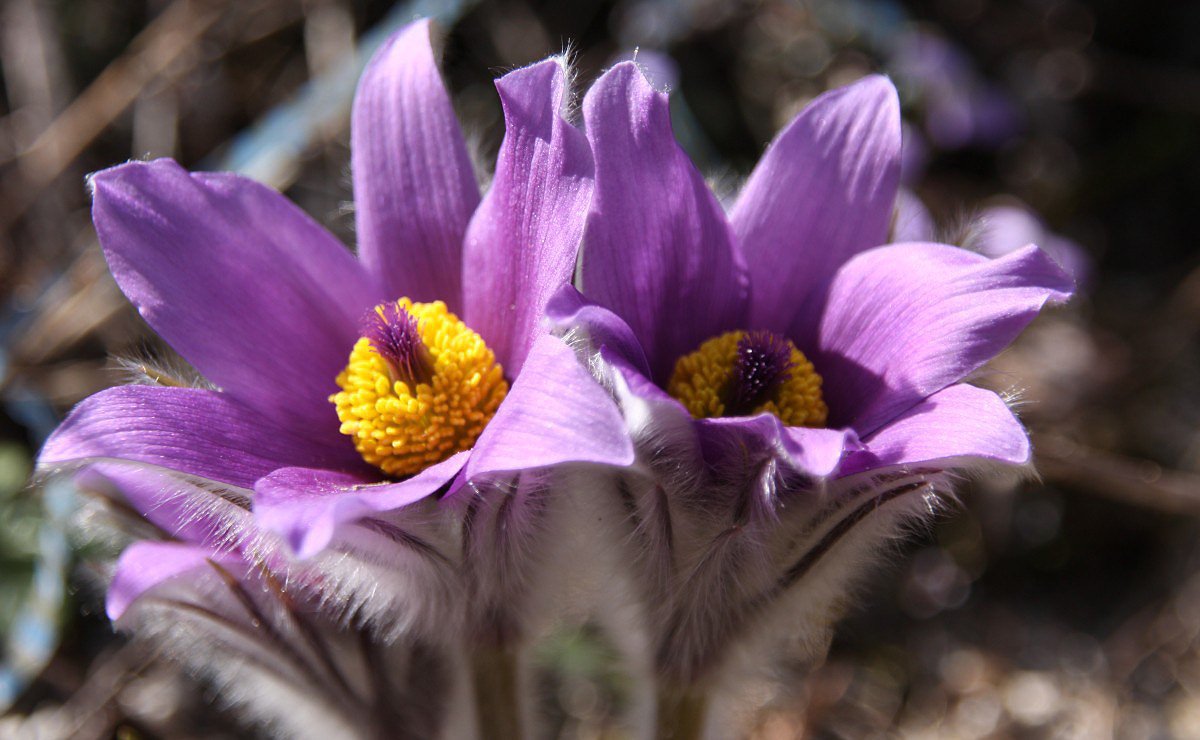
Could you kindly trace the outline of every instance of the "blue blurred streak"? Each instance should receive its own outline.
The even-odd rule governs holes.
[[[274,109],[247,131],[236,137],[222,156],[201,163],[201,169],[235,171],[282,190],[293,182],[301,161],[325,131],[342,127],[349,115],[357,80],[373,54],[393,32],[416,18],[428,17],[449,28],[478,0],[414,0],[394,7],[382,21],[363,36],[355,53],[337,65],[328,73],[305,84],[293,100]]]

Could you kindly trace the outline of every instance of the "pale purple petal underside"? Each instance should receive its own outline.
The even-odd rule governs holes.
[[[713,450],[712,442],[714,435],[727,436],[733,434],[753,437],[766,449],[772,451],[780,461],[793,471],[815,478],[823,478],[834,474],[846,450],[858,449],[858,439],[853,430],[785,426],[777,416],[767,413],[746,417],[725,417],[701,419],[696,421],[707,441],[706,457],[712,465],[721,455]],[[744,453],[734,457],[734,464],[745,465]],[[735,445],[723,445],[737,449],[745,449],[745,443]]]
[[[281,194],[248,179],[225,173],[188,173],[171,160],[135,162],[105,170],[92,176],[94,224],[115,280],[154,330],[205,376],[237,400],[279,423],[306,429],[310,436],[334,444],[339,438],[337,417],[327,398],[358,334],[357,325],[364,311],[378,299],[380,291],[345,247]]]
[[[865,441],[866,450],[850,455],[841,472],[846,475],[884,467],[909,466],[938,461],[945,462],[968,458],[1022,466],[1030,461],[1030,444],[1026,431],[1000,397],[991,391],[958,383],[933,394],[887,424]]]
[[[1066,301],[1073,287],[1072,281],[1053,260],[1032,245],[993,261],[958,247],[935,244],[903,244],[871,250],[850,261],[834,279],[821,328],[819,348],[813,361],[824,380],[824,391],[832,426],[852,426],[864,437],[930,395],[964,378],[1007,346],[1047,303]]]
[[[498,158],[494,181],[467,230],[463,284],[466,322],[483,337],[503,365],[509,378],[516,378],[535,338],[545,332],[542,322],[544,306],[559,289],[571,280],[593,190],[593,164],[586,137],[563,118],[569,92],[562,60],[552,59],[509,73],[495,83],[504,109],[506,130]]]
[[[254,516],[259,525],[281,535],[299,557],[308,558],[326,548],[333,539],[339,527],[376,513],[396,510],[431,495],[451,482],[463,467],[470,453],[460,452],[403,481],[391,483],[374,483],[367,477],[326,470],[298,467],[280,469],[259,480],[255,487]]]
[[[719,332],[744,328],[749,287],[745,268],[722,209],[705,182],[676,141],[671,128],[667,96],[654,90],[633,63],[625,62],[609,70],[592,86],[583,103],[586,128],[596,161],[596,184],[582,260],[582,292],[590,299],[615,312],[629,324],[647,352],[654,381],[665,384],[676,360]]]
[[[415,301],[444,300],[452,311],[461,311],[462,242],[469,220],[480,198],[470,158],[449,97],[440,76],[430,38],[430,21],[420,20],[409,25],[390,38],[374,56],[359,82],[352,113],[351,149],[359,259],[376,276],[390,299],[406,296]]]
[[[127,548],[119,559],[114,577],[107,594],[106,611],[110,620],[117,622],[132,603],[146,592],[166,582],[189,574],[212,569],[214,563],[236,574],[244,572],[245,563],[236,555],[218,553],[207,547],[172,542],[139,541]]]
[[[790,332],[802,347],[808,347],[818,324],[825,287],[838,268],[857,253],[884,244],[899,182],[901,150],[900,110],[897,93],[888,79],[872,75],[857,83],[825,93],[807,106],[771,143],[742,190],[729,218],[751,269],[752,295],[751,327]]]

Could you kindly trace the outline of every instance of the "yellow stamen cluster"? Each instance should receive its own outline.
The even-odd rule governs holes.
[[[458,452],[472,447],[509,390],[501,367],[481,337],[464,324],[440,302],[414,303],[402,297],[396,304],[418,321],[418,332],[428,354],[432,371],[428,382],[413,382],[414,387],[397,375],[394,367],[379,353],[367,337],[360,338],[353,347],[347,367],[335,379],[342,390],[330,397],[341,422],[340,432],[352,437],[356,448],[368,462],[397,477],[414,474]]]
[[[695,419],[726,416],[730,385],[734,380],[734,370],[739,354],[739,342],[748,335],[746,331],[732,331],[707,340],[696,350],[678,360],[667,386],[668,393],[683,404]],[[751,413],[770,412],[789,426],[821,427],[827,422],[828,410],[821,393],[822,380],[804,354],[792,342],[786,341],[790,351],[790,366],[786,376],[770,394],[752,409]]]

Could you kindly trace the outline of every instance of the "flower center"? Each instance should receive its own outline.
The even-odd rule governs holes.
[[[340,431],[352,438],[363,459],[392,476],[412,475],[463,450],[471,448],[509,390],[501,367],[481,337],[450,313],[443,302],[415,303],[403,297],[396,302],[378,305],[363,324],[363,336],[354,344],[347,366],[335,379],[341,391],[329,397],[341,421]]]
[[[667,387],[668,394],[680,401],[695,418],[750,415],[765,412],[773,413],[789,426],[821,427],[826,423],[828,411],[821,394],[821,378],[801,351],[789,340],[769,331],[734,331],[706,340],[697,350],[678,359]]]

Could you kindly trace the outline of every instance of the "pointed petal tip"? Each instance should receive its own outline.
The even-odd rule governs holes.
[[[634,59],[620,61],[608,69],[603,76],[614,75],[632,75],[634,81],[639,79],[649,84],[649,82],[640,65]]]
[[[170,177],[189,176],[188,172],[172,158],[159,158],[150,160],[131,160],[90,173],[86,177],[86,184],[93,198],[93,211],[109,198],[121,192],[127,184],[136,184],[149,177]]]
[[[963,379],[1008,346],[1047,304],[1062,302],[1071,296],[1072,280],[1051,257],[1032,245],[993,260],[960,247],[933,243],[903,243],[876,248],[853,257],[835,276],[820,326],[818,357],[826,372],[823,390],[835,424],[853,426],[866,436],[928,396]]]
[[[650,94],[665,103],[668,97],[667,93],[656,88],[640,64],[633,60],[625,60],[615,64],[603,73],[594,85],[615,85],[623,87],[632,87],[642,94]]]
[[[419,18],[391,33],[373,54],[368,64],[368,68],[386,66],[393,57],[408,57],[416,53],[427,51],[430,58],[436,57],[436,49],[434,48],[435,24],[430,18]],[[368,76],[364,72],[363,79]]]
[[[551,138],[551,132],[557,118],[569,124],[573,116],[571,90],[572,75],[567,58],[563,55],[556,55],[509,72],[494,81],[504,114],[506,131],[516,128],[529,128],[542,132],[547,140]]]
[[[595,163],[585,135],[569,121],[568,78],[561,58],[552,58],[509,73],[495,83],[504,109],[505,133],[498,156],[492,185],[468,226],[464,254],[464,321],[482,336],[511,377],[517,377],[533,342],[544,331],[541,322],[545,304],[562,285],[571,282],[593,192]]]
[[[839,475],[844,476],[886,468],[932,464],[944,469],[972,470],[985,466],[1009,468],[1028,468],[1032,460],[1032,448],[1027,432],[1002,398],[992,391],[966,384],[955,384],[927,397],[868,437],[864,448],[850,456]]]
[[[525,103],[533,91],[539,92],[549,89],[554,97],[561,100],[566,88],[567,74],[567,66],[565,58],[559,54],[511,71],[496,79],[494,83],[506,112],[510,105]]]
[[[891,79],[883,74],[873,73],[846,85],[828,90],[815,98],[805,106],[789,125],[789,127],[808,114],[815,114],[821,117],[837,112],[845,104],[858,111],[858,116],[863,117],[865,111],[873,111],[877,128],[880,120],[884,125],[880,130],[886,132],[898,153],[901,143],[902,120],[899,93]]]
[[[848,85],[844,89],[858,91],[862,93],[867,93],[899,103],[898,91],[888,75],[877,73],[872,73]]]
[[[1028,262],[1028,274],[1032,284],[1038,285],[1047,289],[1047,304],[1061,304],[1070,300],[1076,291],[1077,285],[1074,276],[1069,272],[1045,250],[1035,244],[1031,243],[997,259],[1018,262]]]
[[[900,100],[898,91],[890,77],[879,73],[872,73],[846,85],[829,90],[816,97],[799,115],[803,115],[811,106],[817,109],[823,106],[845,98],[856,100],[856,106],[863,108],[874,107],[877,114],[885,116],[890,129],[894,127],[896,134],[900,134],[901,124]]]

